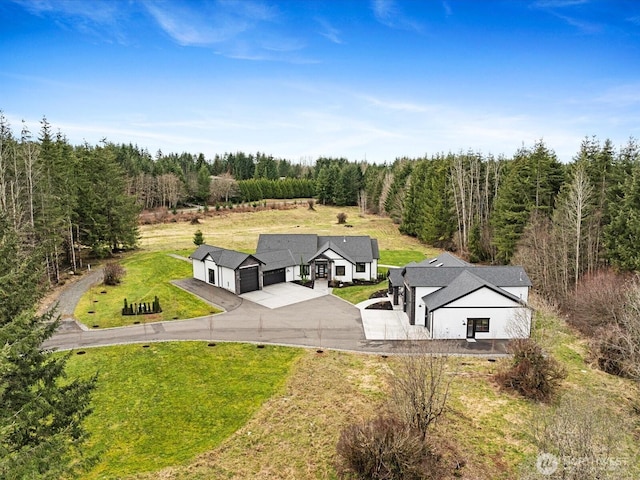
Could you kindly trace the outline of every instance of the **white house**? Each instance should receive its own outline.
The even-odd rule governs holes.
[[[314,234],[263,234],[259,237],[257,253],[253,255],[208,245],[202,245],[191,255],[194,278],[239,294],[259,289],[272,284],[306,279],[311,280],[325,278],[330,281],[351,283],[357,280],[376,280],[379,255],[377,240],[366,236],[318,236]]]
[[[318,236],[314,234],[260,234],[255,257],[264,263],[264,285],[288,281],[301,280],[305,278],[312,280],[326,278],[330,281],[350,283],[356,280],[376,280],[379,252],[377,240],[366,236]]]
[[[410,264],[401,269],[391,269],[389,276],[390,290],[393,294],[393,302],[397,305],[402,301],[403,309],[407,314],[410,324],[424,326],[428,336],[435,339],[504,339],[529,336],[531,325],[531,311],[527,304],[531,283],[523,268],[518,266],[478,266],[469,264],[446,253],[434,259],[419,263]]]

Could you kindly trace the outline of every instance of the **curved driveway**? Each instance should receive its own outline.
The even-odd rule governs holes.
[[[185,320],[178,320],[95,330],[89,329],[72,318],[75,307],[83,292],[101,279],[98,272],[93,272],[86,277],[72,284],[62,292],[58,300],[59,310],[62,318],[61,325],[55,335],[44,343],[43,348],[65,350],[119,344],[173,341],[247,342],[377,353],[406,352],[408,347],[405,341],[366,340],[359,309],[336,296],[329,295],[275,309],[268,308],[238,297],[225,290],[194,279],[183,279],[173,284],[226,311],[223,313]],[[463,341],[449,341],[444,348],[450,353],[497,355],[504,353],[504,343],[499,341],[468,344]],[[443,342],[438,342],[439,348],[443,348]]]

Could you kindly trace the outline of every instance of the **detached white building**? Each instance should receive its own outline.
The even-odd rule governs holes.
[[[389,276],[389,287],[393,295],[393,302],[398,306],[402,300],[403,309],[407,314],[410,324],[424,326],[429,337],[435,339],[505,339],[529,336],[531,327],[531,310],[527,304],[531,283],[523,268],[518,266],[478,266],[467,263],[445,252],[437,258],[418,263],[410,264],[401,269],[391,269]]]
[[[230,291],[238,295],[243,293],[262,289],[262,277],[261,272],[262,262],[249,254],[207,245],[200,245],[195,252],[191,255],[194,278]]]

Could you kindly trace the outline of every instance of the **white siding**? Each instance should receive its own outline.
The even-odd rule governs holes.
[[[415,298],[416,305],[415,312],[415,325],[426,326],[425,316],[426,312],[425,305],[422,299],[423,297],[432,293],[440,289],[442,287],[416,287],[415,290],[416,293]]]
[[[484,287],[482,288],[446,305],[447,308],[458,307],[512,307],[516,304],[514,301],[488,288]]]
[[[528,299],[529,287],[524,286],[520,287],[499,287],[506,291],[521,299],[525,302],[528,302]]]
[[[231,269],[224,267],[218,267],[218,275],[216,281],[219,287],[226,289],[234,293],[236,292],[235,275],[235,271]]]
[[[373,280],[377,279],[377,272],[378,264],[378,260],[374,258],[372,262],[371,263],[371,280]]]
[[[467,318],[489,318],[489,332],[476,332],[475,339],[507,339],[519,336],[518,332],[529,333],[531,322],[531,311],[524,307],[502,308],[481,307],[471,308],[445,308],[433,311],[432,338],[440,339],[465,339],[467,331]]]
[[[363,262],[365,266],[365,271],[363,272],[357,272],[356,269],[357,266],[354,263],[353,267],[353,271],[352,275],[353,279],[370,280],[375,279],[376,275],[372,275],[372,267],[371,263],[367,263]]]
[[[194,259],[192,261],[193,277],[199,280],[207,282],[207,274],[204,262]]]

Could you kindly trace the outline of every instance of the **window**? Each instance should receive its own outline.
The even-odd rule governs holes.
[[[365,263],[356,263],[356,272],[359,273],[363,273],[366,271],[366,267]]]
[[[336,266],[336,276],[344,276],[345,274],[345,266]]]
[[[301,265],[300,271],[302,276],[309,276],[310,274],[310,266],[308,265]]]
[[[208,271],[209,283],[214,284],[215,284],[215,270],[211,269],[208,269]]]
[[[475,319],[475,332],[489,332],[489,319],[487,318],[477,318],[479,319]]]

